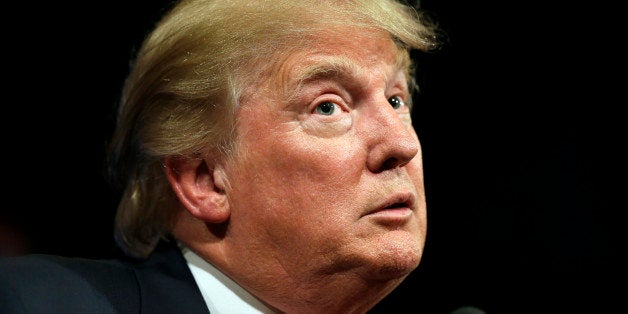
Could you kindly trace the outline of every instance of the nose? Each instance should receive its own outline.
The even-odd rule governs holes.
[[[410,162],[419,152],[420,144],[411,124],[410,117],[405,121],[401,118],[399,113],[385,99],[376,106],[372,106],[373,110],[371,111],[367,120],[369,125],[368,130],[369,147],[367,161],[367,168],[374,173],[379,173],[388,170],[404,166]]]

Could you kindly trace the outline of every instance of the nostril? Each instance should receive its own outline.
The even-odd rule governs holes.
[[[387,159],[381,164],[381,165],[378,172],[380,172],[392,169],[399,167],[401,167],[408,163],[410,161],[404,161],[397,158],[392,157]]]

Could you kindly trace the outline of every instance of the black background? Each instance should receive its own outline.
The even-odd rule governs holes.
[[[613,142],[597,136],[590,125],[575,130],[581,118],[569,95],[581,93],[567,83],[572,64],[565,59],[562,40],[569,31],[561,20],[562,14],[545,5],[506,1],[431,1],[421,1],[440,23],[448,37],[447,45],[435,53],[418,55],[421,92],[414,113],[414,122],[423,146],[428,207],[429,232],[423,261],[417,270],[372,312],[432,313],[446,313],[462,306],[476,306],[490,313],[560,313],[611,310],[617,303],[617,293],[607,287],[621,275],[617,272],[619,220],[612,214],[617,211],[606,195],[618,191],[609,181],[612,158],[602,153]],[[104,257],[111,253],[113,215],[118,196],[103,179],[104,149],[113,125],[113,111],[134,50],[170,1],[133,1],[85,2],[81,4],[35,4],[27,8],[8,8],[6,15],[15,14],[16,20],[6,31],[3,46],[5,57],[3,148],[4,205],[0,213],[0,255],[15,255],[34,252],[87,257]]]

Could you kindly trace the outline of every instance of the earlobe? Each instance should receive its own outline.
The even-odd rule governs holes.
[[[209,164],[205,159],[197,158],[173,157],[167,157],[164,161],[165,171],[170,184],[182,205],[196,218],[209,223],[224,223],[230,216],[229,204],[225,192],[226,179],[221,168]]]

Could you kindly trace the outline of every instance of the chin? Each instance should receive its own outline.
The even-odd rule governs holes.
[[[418,267],[422,256],[423,248],[421,241],[415,238],[408,238],[407,236],[401,239],[397,238],[392,240],[388,239],[384,243],[380,242],[376,244],[376,250],[370,265],[370,270],[367,275],[375,280],[387,280],[402,279],[409,275],[412,271]]]
[[[412,254],[407,254],[405,255],[398,255],[392,258],[388,257],[382,258],[382,261],[374,270],[372,279],[385,280],[400,279],[404,278],[417,268],[420,262],[420,255]]]

